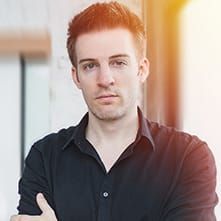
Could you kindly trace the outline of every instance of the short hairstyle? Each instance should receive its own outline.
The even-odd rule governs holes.
[[[138,56],[145,56],[146,38],[145,33],[144,26],[142,22],[136,14],[132,12],[125,6],[117,2],[110,2],[108,3],[97,3],[93,4],[75,16],[73,18],[69,23],[68,32],[67,44],[67,48],[70,60],[73,66],[77,68],[77,57],[75,47],[76,41],[79,35],[95,31],[100,31],[104,29],[125,28],[131,32],[134,39],[136,50]]]

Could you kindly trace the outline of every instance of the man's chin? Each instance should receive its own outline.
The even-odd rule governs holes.
[[[104,110],[100,111],[98,110],[96,111],[92,111],[92,113],[97,119],[105,121],[114,121],[119,119],[123,117],[124,114],[122,110],[121,111],[119,110],[114,109],[116,110]]]

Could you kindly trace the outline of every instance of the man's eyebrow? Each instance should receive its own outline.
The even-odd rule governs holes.
[[[108,58],[111,59],[125,57],[129,58],[130,56],[126,54],[115,54],[117,55],[113,55]],[[95,62],[93,61],[97,61],[97,59],[89,58],[84,58],[86,59],[82,59],[79,61],[79,65],[80,64],[84,62],[88,62],[91,61]]]
[[[126,54],[118,54],[110,56],[110,59],[116,58],[125,57],[129,58],[130,56]]]
[[[79,65],[80,64],[84,62],[92,61],[96,61],[96,59],[88,58],[84,58],[86,59],[82,59],[79,61]]]

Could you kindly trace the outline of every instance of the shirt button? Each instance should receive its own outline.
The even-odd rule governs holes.
[[[103,197],[107,198],[109,194],[107,193],[109,192],[103,192]]]

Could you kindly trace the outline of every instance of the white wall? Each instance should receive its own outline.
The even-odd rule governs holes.
[[[0,203],[0,221],[8,220],[8,215],[16,212],[16,207],[18,198],[17,189],[17,181],[20,175],[20,119],[20,74],[19,61],[18,56],[14,55],[15,56],[0,56],[0,137]]]
[[[48,28],[48,23],[49,19],[48,12],[48,1],[46,0],[31,1],[27,0],[0,0],[0,33],[4,31],[4,32],[7,31],[12,32],[21,33],[26,30],[33,32],[38,32],[36,31],[44,30]]]
[[[183,126],[184,130],[197,135],[208,143],[215,157],[218,173],[217,193],[221,199],[221,142],[220,135],[221,131],[220,127],[221,123],[221,39],[221,0],[193,0],[185,8],[182,14],[181,34],[182,38],[181,49],[182,53],[181,66],[182,78],[181,82],[182,88],[182,96],[181,96],[183,116]],[[221,220],[221,205],[219,204],[216,209],[217,220]]]
[[[25,61],[25,108],[25,139],[25,148],[24,146],[25,153],[25,157],[29,151],[32,144],[51,131],[50,124],[51,120],[50,119],[50,90],[49,83],[50,85],[49,76],[49,68],[48,64],[47,59],[41,58],[26,58]]]

